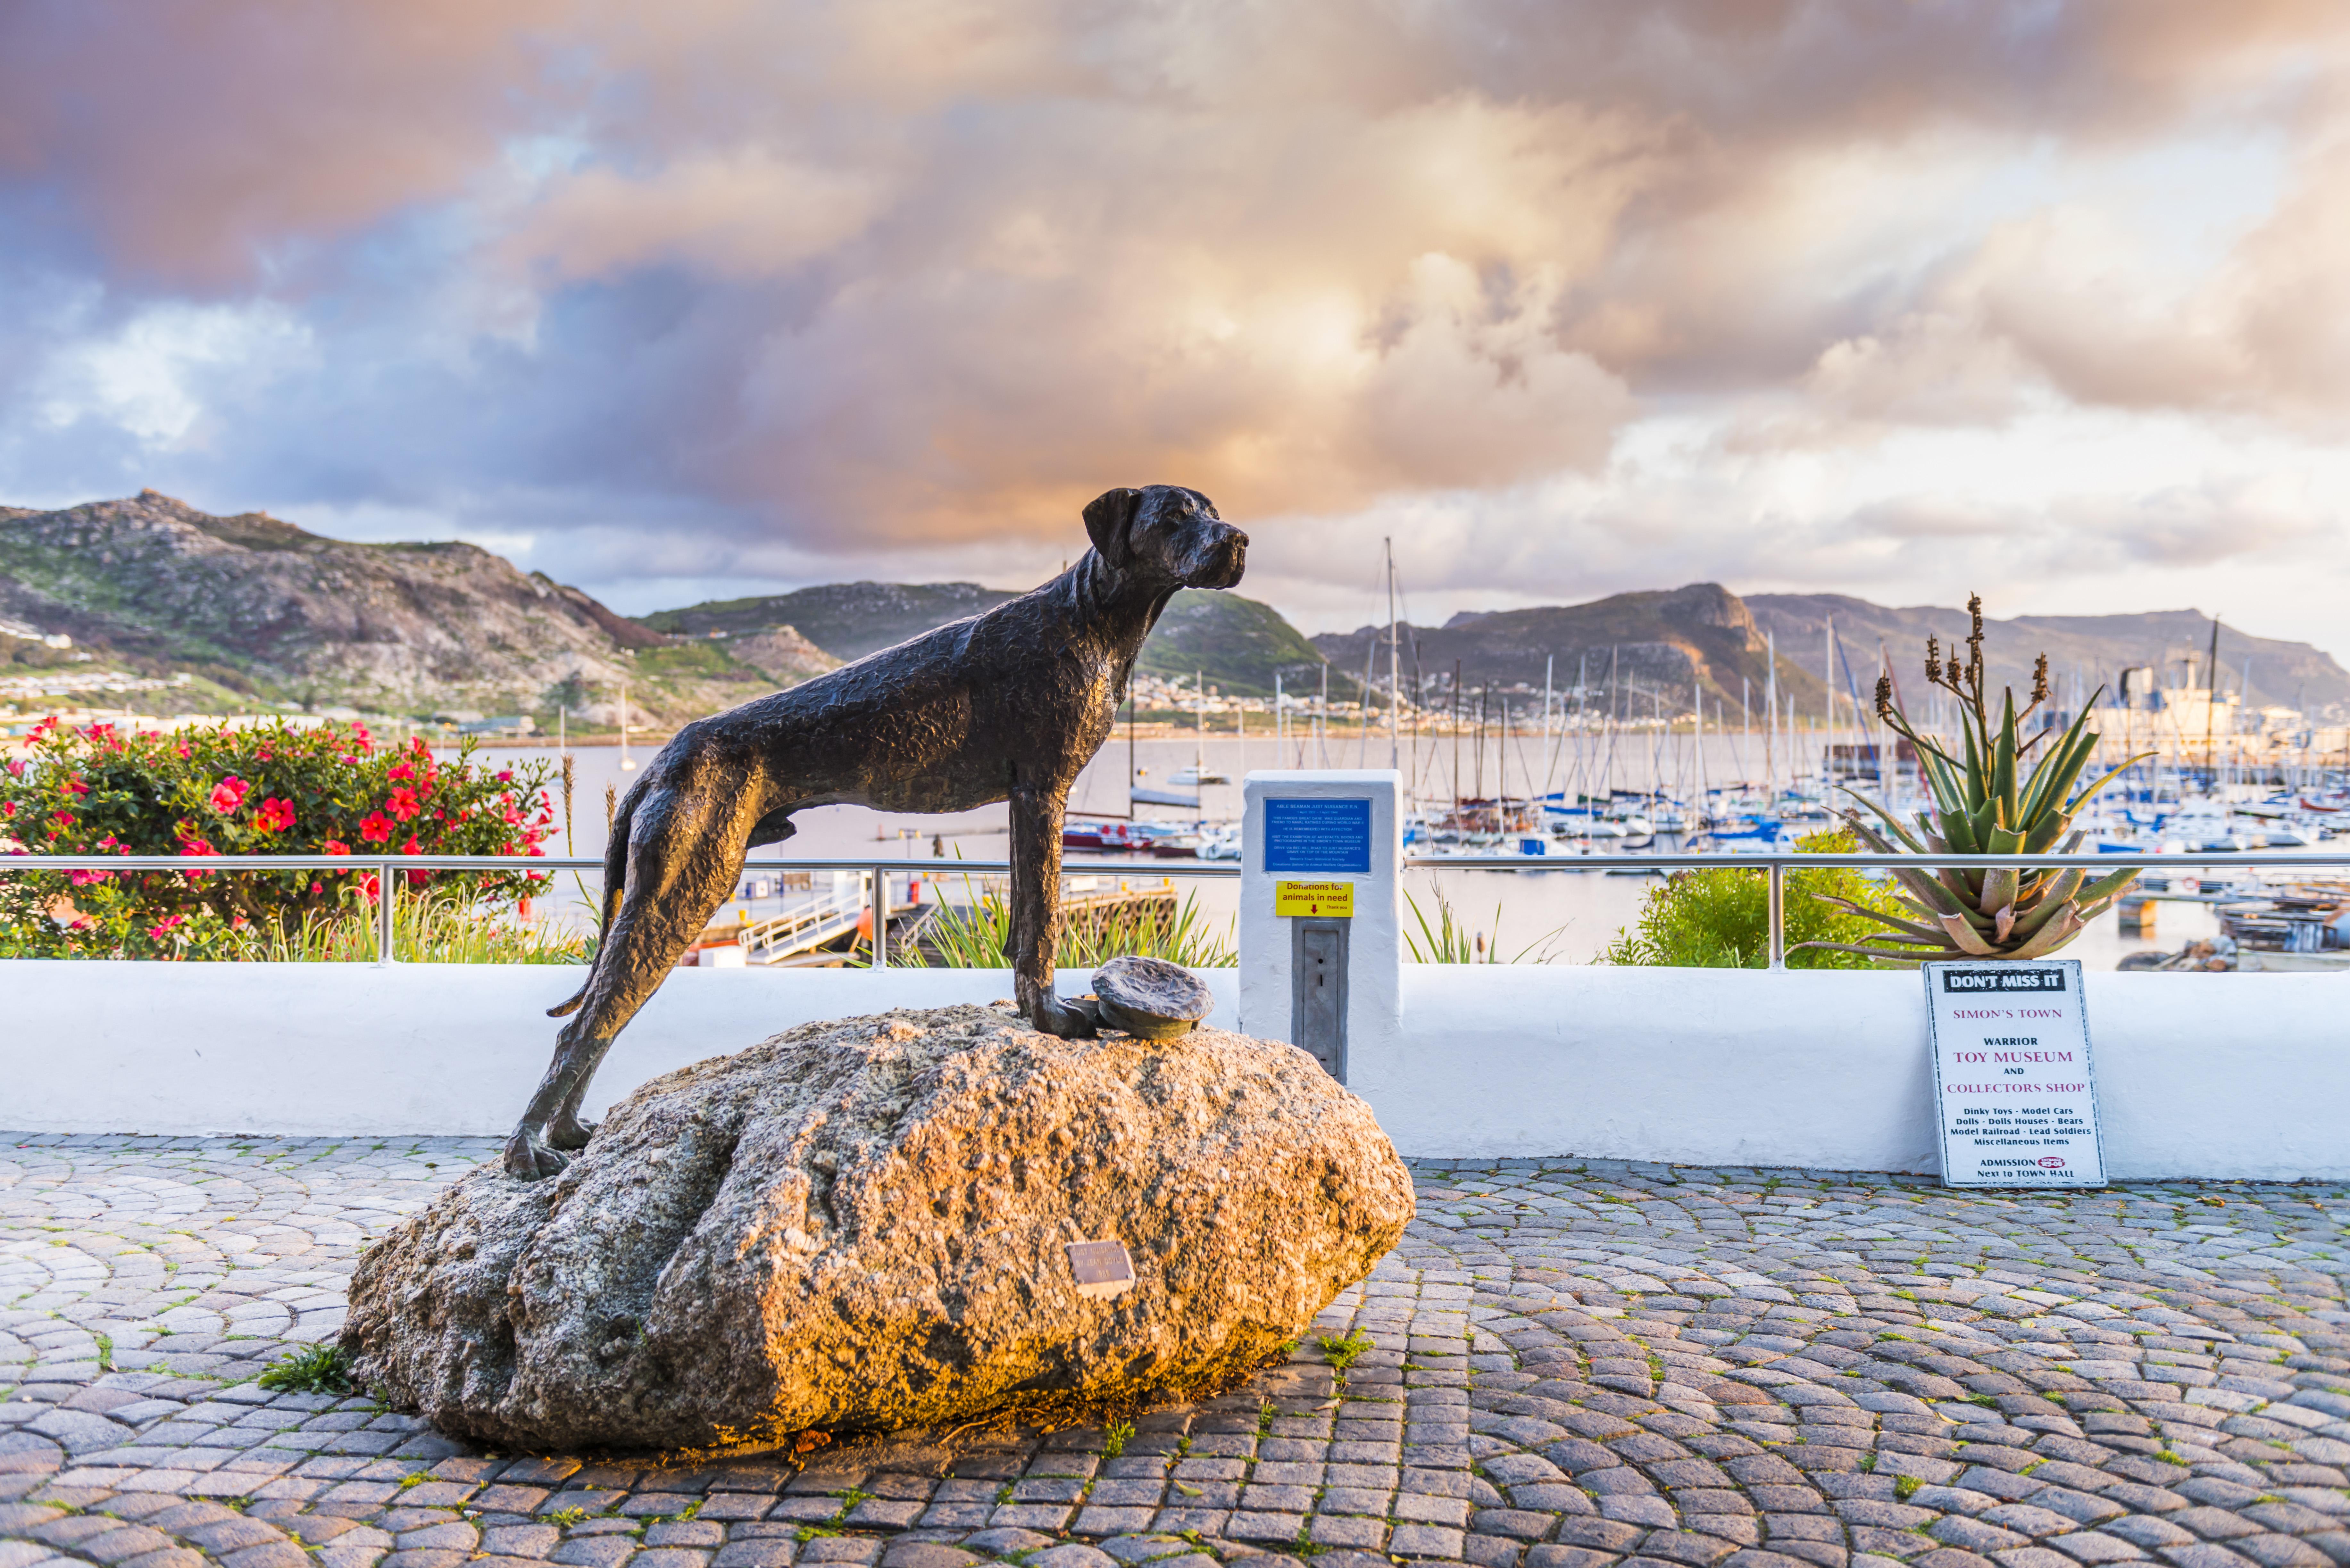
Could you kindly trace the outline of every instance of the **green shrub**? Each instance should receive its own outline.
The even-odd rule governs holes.
[[[1709,868],[1675,873],[1650,893],[1637,919],[1601,956],[1600,961],[1626,965],[1768,968],[1768,892],[1765,867]],[[1869,909],[1898,909],[1893,890],[1853,869],[1794,868],[1784,873],[1783,931],[1789,968],[1863,969],[1876,967],[1868,958],[1854,953],[1816,949],[1792,950],[1801,941],[1854,942],[1877,929],[1877,922],[1823,901],[1827,897],[1845,898]],[[1795,847],[1806,853],[1851,853],[1858,848],[1851,835],[1838,830],[1800,838]]]
[[[339,911],[370,906],[378,893],[373,871],[203,872],[203,858],[224,854],[538,855],[553,818],[545,761],[506,769],[473,762],[470,742],[453,763],[435,759],[421,738],[406,748],[380,750],[363,725],[328,722],[297,728],[281,720],[262,726],[128,733],[104,723],[79,729],[47,721],[31,732],[29,754],[10,759],[0,773],[0,853],[180,856],[188,869],[0,874],[0,957],[224,958],[259,956],[255,946],[290,942]],[[532,890],[545,876],[521,869],[482,873],[405,872],[405,881],[460,906],[491,906]]]

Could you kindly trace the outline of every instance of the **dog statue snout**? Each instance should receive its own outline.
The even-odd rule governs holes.
[[[1183,574],[1187,587],[1230,589],[1243,578],[1248,535],[1238,528],[1220,523],[1194,557],[1193,569]]]

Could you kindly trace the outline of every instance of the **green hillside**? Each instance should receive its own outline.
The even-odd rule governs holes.
[[[1143,650],[1137,669],[1163,678],[1189,680],[1197,672],[1225,692],[1270,697],[1277,671],[1292,694],[1318,691],[1323,659],[1320,651],[1271,606],[1226,591],[1186,589],[1171,599]],[[1333,700],[1353,698],[1358,682],[1334,667],[1329,676]]]

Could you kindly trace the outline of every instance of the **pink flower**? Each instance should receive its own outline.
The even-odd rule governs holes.
[[[13,759],[6,763],[7,770],[12,776],[21,778],[24,774],[26,765],[22,760]]]
[[[104,882],[110,879],[114,874],[102,871],[74,870],[68,873],[71,886],[81,887]]]
[[[350,846],[338,840],[328,839],[321,846],[321,852],[329,856],[348,856],[351,852]]]
[[[422,853],[419,841],[412,833],[400,847],[400,853],[406,855],[417,855]]]
[[[64,826],[71,826],[77,819],[71,812],[60,809],[52,813],[53,821]]]
[[[386,804],[385,810],[399,820],[407,821],[416,816],[421,809],[416,794],[412,789],[400,788],[392,791]]]
[[[255,815],[255,825],[262,832],[277,832],[291,828],[296,821],[294,808],[289,801],[274,797],[265,800]]]
[[[16,803],[13,801],[0,803],[0,817],[12,817],[16,815]]]
[[[211,793],[208,803],[215,813],[224,815],[234,813],[240,805],[251,787],[246,782],[235,776],[232,775],[224,779]]]
[[[166,917],[156,925],[147,929],[146,934],[151,940],[160,940],[164,939],[173,928],[182,923],[185,917],[178,913]]]
[[[371,814],[360,824],[359,836],[363,842],[380,843],[389,841],[394,826],[390,819],[380,812]]]
[[[412,780],[415,776],[414,770],[407,763],[403,763],[394,766],[389,771],[388,777],[392,780]]]
[[[191,836],[182,839],[181,848],[182,855],[199,857],[218,855],[218,850],[203,838]]]
[[[511,784],[514,776],[511,770],[502,770],[495,774],[496,781],[504,784]]]

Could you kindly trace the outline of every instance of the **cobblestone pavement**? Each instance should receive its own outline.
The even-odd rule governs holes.
[[[528,1559],[600,1568],[749,1568],[795,1563],[941,1568],[994,1559],[1037,1568],[1206,1567],[1240,1554],[1347,1568],[1412,1558],[1516,1568],[2051,1568],[2147,1561],[2180,1568],[2321,1568],[2350,1562],[2350,1187],[2147,1183],[2072,1196],[1950,1194],[1918,1178],[1556,1161],[1419,1165],[1420,1218],[1399,1250],[1332,1308],[1290,1363],[1228,1398],[1140,1417],[1128,1431],[910,1433],[701,1468],[472,1450],[366,1400],[265,1392],[254,1379],[267,1363],[333,1334],[357,1248],[494,1147],[478,1139],[387,1144],[0,1137],[0,1568],[61,1559],[162,1568],[214,1560],[248,1568],[450,1568],[471,1560]]]

